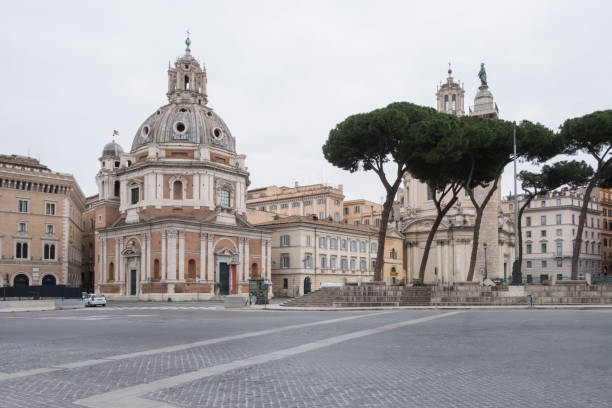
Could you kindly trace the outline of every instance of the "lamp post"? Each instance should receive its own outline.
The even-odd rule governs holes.
[[[485,271],[484,277],[485,281],[488,277],[487,260],[487,243],[483,243],[485,259],[485,264],[484,273]]]

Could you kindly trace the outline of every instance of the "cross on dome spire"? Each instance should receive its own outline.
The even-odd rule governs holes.
[[[452,75],[451,62],[448,62],[448,68],[449,66],[448,71],[449,76]]]

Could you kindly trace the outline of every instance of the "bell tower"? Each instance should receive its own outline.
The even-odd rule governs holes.
[[[176,60],[172,69],[169,65],[168,74],[168,89],[167,96],[170,103],[190,103],[203,105],[207,105],[207,93],[206,89],[207,81],[206,71],[204,67],[201,67],[199,62],[191,55],[190,44],[189,31],[187,31],[187,37],[185,41],[186,47],[184,55]]]
[[[440,112],[451,114],[458,116],[462,116],[465,114],[464,107],[464,98],[465,90],[461,84],[454,82],[454,78],[452,76],[452,71],[449,61],[448,75],[446,83],[439,85],[436,93],[437,101],[437,110]]]

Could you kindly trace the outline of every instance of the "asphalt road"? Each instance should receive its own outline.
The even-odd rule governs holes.
[[[471,310],[461,311],[409,310],[344,312],[224,311],[219,303],[148,303],[110,304],[107,308],[0,314],[0,408],[27,407],[355,407],[612,407],[612,310]]]

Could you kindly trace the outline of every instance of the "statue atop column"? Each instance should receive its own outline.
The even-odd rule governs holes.
[[[481,66],[478,76],[481,82],[481,86],[487,86],[487,77],[485,68],[484,63],[481,63]]]

